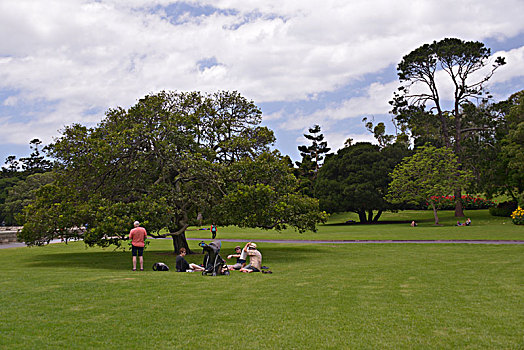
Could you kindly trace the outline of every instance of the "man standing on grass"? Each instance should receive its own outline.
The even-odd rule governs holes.
[[[217,232],[217,228],[214,222],[211,226],[210,230],[211,230],[212,235],[212,239],[215,239]]]
[[[147,234],[146,230],[142,227],[140,227],[140,223],[136,220],[134,223],[134,228],[130,232],[129,237],[132,241],[132,255],[133,271],[136,271],[137,255],[139,256],[140,262],[140,270],[143,271],[143,252],[145,244],[145,239],[147,238]]]

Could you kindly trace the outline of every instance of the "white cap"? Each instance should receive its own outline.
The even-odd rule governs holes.
[[[134,224],[134,226],[139,226],[140,225],[139,221],[135,221]]]

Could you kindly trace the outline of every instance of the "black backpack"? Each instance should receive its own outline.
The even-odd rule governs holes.
[[[152,269],[155,271],[169,271],[169,267],[165,264],[161,262],[154,263]]]

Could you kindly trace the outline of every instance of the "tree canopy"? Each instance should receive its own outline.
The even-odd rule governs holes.
[[[471,172],[458,169],[458,159],[450,149],[444,147],[438,148],[430,145],[426,145],[421,148],[413,155],[404,159],[401,163],[396,166],[391,174],[391,182],[388,187],[386,199],[394,203],[412,203],[417,204],[423,201],[428,202],[433,208],[435,220],[435,224],[438,224],[437,203],[437,197],[446,196],[458,187],[465,188],[471,179]]]
[[[512,96],[514,101],[510,108],[510,111],[508,117],[508,133],[504,138],[502,142],[503,146],[501,152],[502,158],[508,171],[508,186],[517,191],[520,196],[519,201],[524,204],[524,89]]]
[[[28,184],[23,181],[30,177],[35,174],[45,173],[51,170],[52,164],[50,160],[46,159],[45,152],[45,148],[41,148],[42,142],[36,138],[31,140],[29,145],[32,152],[29,156],[18,159],[13,155],[8,156],[5,161],[5,165],[0,172],[0,223],[10,225],[18,225],[21,223],[17,218],[17,214],[21,213],[22,205],[26,203],[33,195],[36,190],[34,186],[41,182],[35,179],[41,178],[37,176],[32,180],[28,179]],[[20,189],[27,185],[29,187],[25,189],[31,193],[25,193]],[[15,185],[23,183],[20,188],[15,189]],[[8,199],[9,195],[12,198]]]
[[[281,228],[288,224],[300,230],[312,229],[326,217],[318,209],[318,203],[300,195],[293,195],[297,185],[291,169],[276,150],[270,154],[269,147],[274,141],[273,131],[261,126],[261,111],[252,101],[248,101],[237,92],[222,91],[207,96],[197,92],[162,92],[144,97],[128,110],[120,108],[110,109],[98,127],[90,128],[77,124],[65,128],[61,137],[49,146],[50,153],[57,161],[55,182],[42,188],[39,197],[26,211],[26,224],[22,233],[26,242],[37,244],[47,241],[67,230],[87,224],[84,240],[89,245],[120,244],[120,240],[126,236],[133,221],[138,219],[157,237],[172,235],[175,253],[181,246],[189,250],[185,236],[186,229],[195,222],[199,213],[218,224],[233,224],[252,227]],[[259,201],[260,207],[227,205],[222,203],[242,202],[240,193],[252,195]],[[292,202],[303,204],[292,217],[284,207]],[[261,210],[264,215],[253,215],[253,209]]]
[[[316,197],[315,190],[315,182],[317,178],[319,169],[320,169],[323,163],[325,155],[331,150],[327,145],[327,143],[324,139],[324,135],[322,134],[320,125],[317,124],[308,129],[309,134],[304,134],[304,136],[307,140],[311,141],[311,145],[302,145],[298,146],[298,149],[302,158],[301,161],[294,162],[298,167],[295,172],[300,181],[301,192],[309,196]]]
[[[323,166],[320,170],[316,185],[316,189],[320,203],[322,209],[331,213],[348,211],[357,213],[361,222],[377,222],[383,210],[393,208],[384,198],[390,180],[388,175],[399,161],[409,154],[408,148],[398,144],[388,146],[382,149],[377,145],[373,145],[369,143],[358,143],[339,150],[336,154],[328,156]],[[373,211],[378,211],[374,217]]]
[[[43,186],[52,182],[53,180],[53,172],[46,172],[44,173],[37,173],[28,176],[25,180],[21,180],[11,187],[8,191],[8,195],[3,206],[3,210],[4,214],[10,223],[11,222],[16,223],[21,221],[16,217],[22,213],[24,207],[31,203],[36,197],[38,190]]]
[[[463,110],[465,105],[489,98],[489,94],[485,89],[485,85],[499,67],[505,64],[504,58],[498,56],[488,68],[491,52],[482,42],[466,41],[454,38],[447,38],[430,44],[425,44],[403,57],[397,68],[399,78],[401,85],[391,102],[397,121],[408,126],[415,138],[415,145],[421,145],[428,141],[440,146],[445,146],[453,150],[458,159],[458,168],[462,168],[464,161],[463,144],[464,138],[473,137],[479,132],[486,129],[487,125],[480,120],[464,118]],[[457,187],[455,191],[456,205],[455,216],[463,216],[462,208],[460,200],[460,191]],[[446,95],[444,87],[448,82],[453,87],[452,94]],[[447,103],[451,104],[448,109]]]

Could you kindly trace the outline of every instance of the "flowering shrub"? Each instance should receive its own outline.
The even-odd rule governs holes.
[[[491,207],[495,206],[495,203],[489,200],[480,197],[476,197],[469,195],[462,195],[461,199],[464,209],[472,210],[473,209],[487,209]],[[435,202],[439,210],[453,210],[455,207],[455,196],[432,196],[431,200]],[[427,203],[428,208],[431,206]]]
[[[524,210],[519,206],[511,215],[512,220],[514,224],[519,225],[524,225]]]

